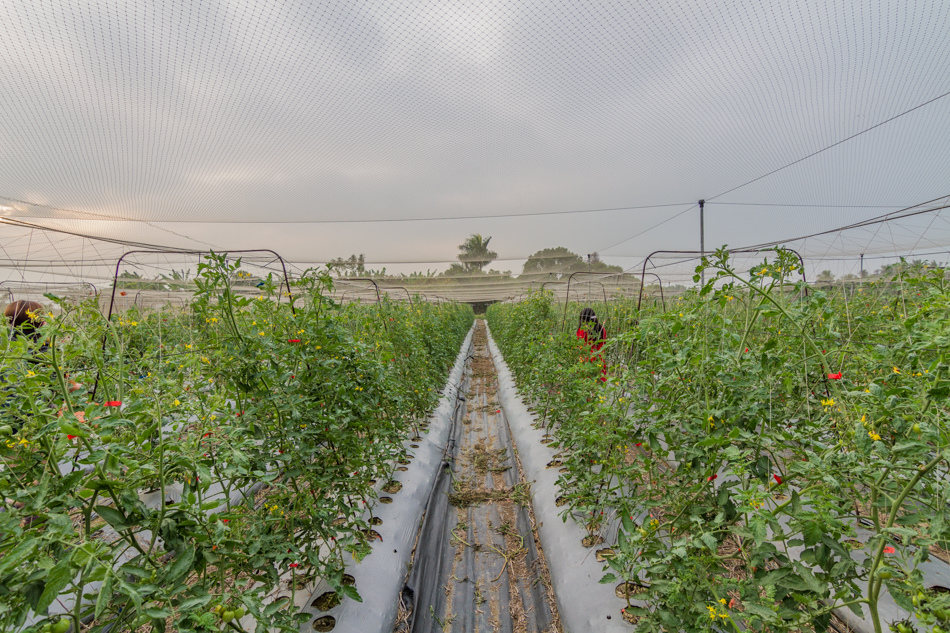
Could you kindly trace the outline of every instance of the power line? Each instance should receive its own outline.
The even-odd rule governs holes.
[[[780,167],[775,169],[707,199],[707,201],[715,199],[737,190],[779,172],[844,143],[906,115],[927,105],[935,102],[949,95],[949,91],[902,112],[876,124],[836,142]]]
[[[934,199],[875,217],[857,222],[837,228],[792,238],[762,243],[744,248],[749,249],[754,249],[774,246],[791,242],[799,241],[830,234],[867,226],[928,213],[939,211],[950,207],[950,203],[946,202],[950,198],[950,194]],[[919,209],[919,207],[937,202],[944,201],[942,206]]]
[[[866,209],[897,209],[904,208],[905,205],[835,205],[813,204],[785,203],[767,203],[745,202],[717,202],[716,205],[723,206],[744,206],[767,207],[815,208],[826,209],[830,209],[834,208],[839,209],[853,208]]]
[[[598,252],[606,251],[625,243],[642,235],[685,214],[693,208],[697,206],[694,202],[688,207],[679,213],[678,213],[634,235],[612,245],[602,249],[598,249]]]
[[[224,220],[214,220],[192,219],[176,220],[174,224],[187,223],[226,224],[349,224],[423,222],[492,219],[507,219],[529,217],[599,213],[636,210],[646,210],[677,207],[693,203],[689,202],[566,210],[528,212],[524,213],[501,213],[478,215],[381,218],[329,219],[311,219],[305,220],[262,218],[258,219]],[[139,222],[163,230],[167,230],[155,225],[165,224],[163,221],[149,221],[40,204],[1,195],[0,200],[46,209],[63,214],[73,214],[74,218],[57,215],[55,219],[80,219],[125,222]],[[770,207],[829,208],[878,208],[882,209],[899,208],[903,205],[862,205],[808,204],[773,202],[720,202],[719,205]],[[38,216],[31,214],[20,215],[8,213],[5,217],[15,218],[24,217],[29,218]]]
[[[410,217],[387,218],[313,219],[300,220],[296,219],[266,217],[235,220],[179,219],[172,223],[239,224],[350,224],[420,222],[470,220],[580,214],[653,209],[676,207],[687,203],[666,203],[661,204],[550,211],[543,211],[520,213],[501,213],[482,215]],[[161,224],[162,222],[140,220],[44,205],[0,195],[0,200],[46,209],[60,213],[73,214],[79,219],[92,219],[109,221],[155,223]],[[5,217],[17,217],[8,213]],[[26,213],[25,217],[37,217]],[[57,218],[63,219],[60,214]]]
[[[949,91],[917,105],[887,119],[809,154],[718,194],[705,199],[707,202],[728,194],[804,161],[873,130],[943,98],[950,95]],[[693,206],[672,217],[613,245],[602,250],[607,250],[640,236],[691,210]],[[750,203],[731,203],[735,204],[752,204]]]

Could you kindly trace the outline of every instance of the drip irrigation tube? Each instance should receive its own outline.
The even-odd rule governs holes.
[[[489,347],[498,376],[498,396],[523,468],[526,479],[531,483],[530,494],[542,546],[549,554],[547,561],[562,624],[566,632],[575,633],[596,631],[603,633],[628,633],[634,629],[621,618],[621,610],[627,603],[615,595],[613,584],[600,584],[599,580],[603,575],[602,563],[597,562],[594,550],[586,548],[580,543],[587,532],[571,517],[563,521],[556,503],[558,471],[546,467],[554,458],[554,451],[541,442],[544,431],[534,427],[535,420],[519,396],[512,375],[488,330]]]
[[[345,572],[355,578],[355,585],[362,598],[362,602],[346,599],[323,612],[314,604],[320,596],[332,589],[323,580],[319,581],[306,603],[305,611],[316,618],[301,624],[301,631],[331,630],[335,633],[392,633],[397,617],[400,599],[424,510],[443,463],[453,421],[460,413],[464,415],[465,406],[462,394],[465,362],[472,347],[474,325],[466,337],[450,374],[439,405],[429,420],[429,428],[415,448],[408,447],[414,458],[406,471],[394,473],[393,479],[401,485],[398,492],[380,494],[392,498],[391,504],[380,503],[373,511],[373,517],[382,521],[375,529],[383,538],[372,543],[372,552],[359,562],[349,556]],[[316,629],[317,622],[328,628]]]

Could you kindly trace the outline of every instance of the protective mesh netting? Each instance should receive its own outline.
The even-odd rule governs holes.
[[[810,270],[847,274],[864,262],[910,254],[937,259],[950,242],[945,222],[950,133],[950,4],[889,1],[763,3],[728,1],[654,3],[373,1],[367,2],[190,1],[105,3],[0,0],[4,28],[0,71],[0,278],[21,282],[90,282],[106,279],[122,251],[151,246],[196,250],[273,249],[299,268],[364,251],[373,267],[398,271],[445,267],[469,232],[492,235],[500,257],[492,267],[517,273],[528,254],[559,244],[633,271],[653,251],[698,249],[698,198],[706,199],[705,246],[747,247],[783,241],[802,253]],[[427,288],[434,295],[473,300],[516,295],[509,281],[482,280],[477,288],[439,287],[407,280],[401,286]],[[851,228],[870,219],[935,200],[927,212]]]

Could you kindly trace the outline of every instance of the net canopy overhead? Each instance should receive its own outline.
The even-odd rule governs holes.
[[[118,2],[0,0],[4,29],[0,57],[0,279],[96,282],[126,249],[152,247],[198,250],[272,249],[300,267],[362,252],[373,268],[397,272],[445,269],[468,234],[491,235],[499,258],[490,267],[518,275],[528,255],[558,245],[633,270],[654,249],[695,250],[699,247],[699,205],[705,199],[705,248],[789,243],[808,260],[936,253],[950,245],[940,201],[950,193],[950,38],[950,3],[892,1],[755,3],[727,0],[658,3],[377,1],[319,3],[278,0]],[[853,225],[929,202],[930,211],[864,227]],[[487,281],[467,294],[475,300],[513,294]]]

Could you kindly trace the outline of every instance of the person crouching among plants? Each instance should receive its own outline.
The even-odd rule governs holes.
[[[601,381],[606,383],[607,370],[605,360],[601,351],[604,345],[607,335],[604,325],[600,323],[596,314],[593,309],[589,307],[585,307],[580,313],[578,329],[576,333],[577,338],[582,339],[589,347],[592,355],[589,359],[591,363],[599,360],[602,366],[602,374]]]
[[[48,341],[42,337],[41,329],[45,323],[42,318],[43,308],[42,304],[34,301],[18,300],[7,305],[4,311],[4,316],[10,328],[9,338],[11,342],[22,340],[26,342],[29,347],[30,356],[29,363],[41,362],[38,356],[48,354],[50,350]],[[66,386],[70,393],[77,391],[82,388],[83,384],[67,379]],[[3,372],[3,379],[9,381],[9,372]],[[13,387],[8,387],[3,391],[10,391]]]
[[[20,300],[8,304],[4,311],[4,316],[10,327],[9,340],[14,341],[20,339],[26,339],[35,345],[40,342],[40,329],[44,323],[41,317],[43,306],[35,301]],[[41,353],[48,350],[48,345],[44,342],[33,353]]]

